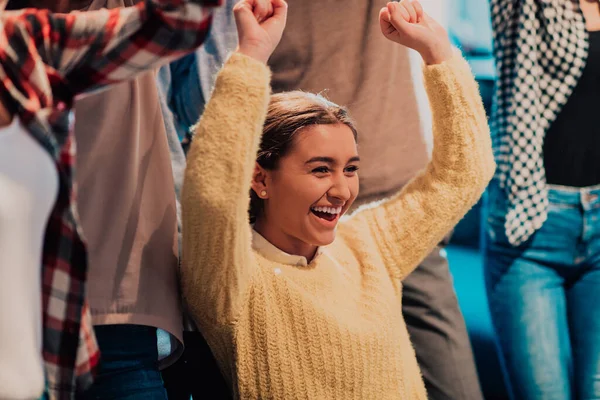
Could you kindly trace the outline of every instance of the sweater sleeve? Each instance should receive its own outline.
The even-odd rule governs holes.
[[[270,73],[266,66],[246,56],[234,53],[225,64],[217,78],[214,91],[196,128],[197,139],[193,143],[189,153],[182,195],[182,266],[181,275],[184,298],[195,320],[200,324],[215,324],[222,325],[234,323],[249,290],[254,262],[251,247],[251,233],[248,214],[250,183],[270,95]]]
[[[479,199],[492,176],[495,168],[488,125],[478,88],[467,62],[456,53],[453,58],[441,64],[424,67],[424,80],[432,111],[434,143],[432,158],[428,166],[398,193],[388,200],[360,209],[341,224],[339,234],[347,236],[349,242],[355,237],[370,233],[393,279],[403,279],[413,270]]]

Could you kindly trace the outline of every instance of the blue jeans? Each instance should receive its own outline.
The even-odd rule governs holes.
[[[550,185],[548,219],[528,241],[517,247],[510,246],[504,232],[505,211],[507,198],[494,181],[488,191],[487,223],[484,248],[486,284],[492,318],[497,334],[499,347],[512,399],[542,400],[599,399],[600,393],[600,186],[578,189]]]
[[[101,354],[99,371],[91,388],[85,392],[83,398],[87,400],[107,400],[111,399],[128,400],[166,400],[167,396],[158,366],[158,354],[156,328],[138,325],[101,325],[94,328],[97,338]]]

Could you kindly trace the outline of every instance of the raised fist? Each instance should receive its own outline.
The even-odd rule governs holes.
[[[411,48],[419,52],[427,64],[438,64],[452,57],[452,47],[447,34],[443,27],[425,13],[419,1],[415,0],[402,0],[399,2],[389,2],[386,7],[382,8],[379,14],[381,30],[385,37],[390,40]]]
[[[266,63],[268,59],[280,41],[286,23],[287,13],[287,3],[283,0],[240,0],[233,8],[237,28],[239,43],[237,51],[260,61]]]

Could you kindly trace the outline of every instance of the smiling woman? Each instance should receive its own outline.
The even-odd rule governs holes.
[[[254,229],[270,242],[287,253],[301,255],[311,260],[318,246],[330,244],[334,238],[334,229],[341,215],[349,209],[358,193],[358,174],[357,131],[346,110],[318,95],[297,91],[271,96],[252,181],[250,216]]]
[[[388,200],[342,219],[359,192],[356,130],[344,109],[316,95],[299,92],[270,95],[267,59],[281,38],[287,7],[283,0],[243,0],[234,8],[240,45],[217,76],[215,88],[196,130],[197,134],[189,154],[182,196],[183,247],[181,277],[184,296],[192,316],[199,326],[236,398],[251,399],[281,398],[350,399],[424,399],[428,398],[401,311],[401,282],[479,198],[495,170],[487,121],[477,87],[466,62],[452,51],[446,33],[423,12],[418,2],[391,3],[380,12],[381,29],[386,38],[418,50],[427,64],[424,73],[434,119],[434,146],[431,164],[400,192]],[[273,5],[273,14],[257,17],[258,4],[268,1]],[[249,190],[252,198],[250,212],[255,225],[248,224]]]

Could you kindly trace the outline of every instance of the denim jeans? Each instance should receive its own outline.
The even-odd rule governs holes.
[[[486,284],[492,318],[497,334],[499,347],[512,399],[542,400],[596,399],[600,397],[600,186],[579,189],[549,185],[548,219],[532,237],[520,246],[514,247],[508,243],[504,230],[506,204],[507,198],[496,182],[492,182],[488,191],[487,222],[484,246]]]
[[[127,400],[167,400],[167,396],[158,367],[158,357],[156,328],[138,325],[103,325],[94,327],[101,353],[99,371],[91,388],[85,392],[83,398],[87,400],[108,400],[112,399]]]

